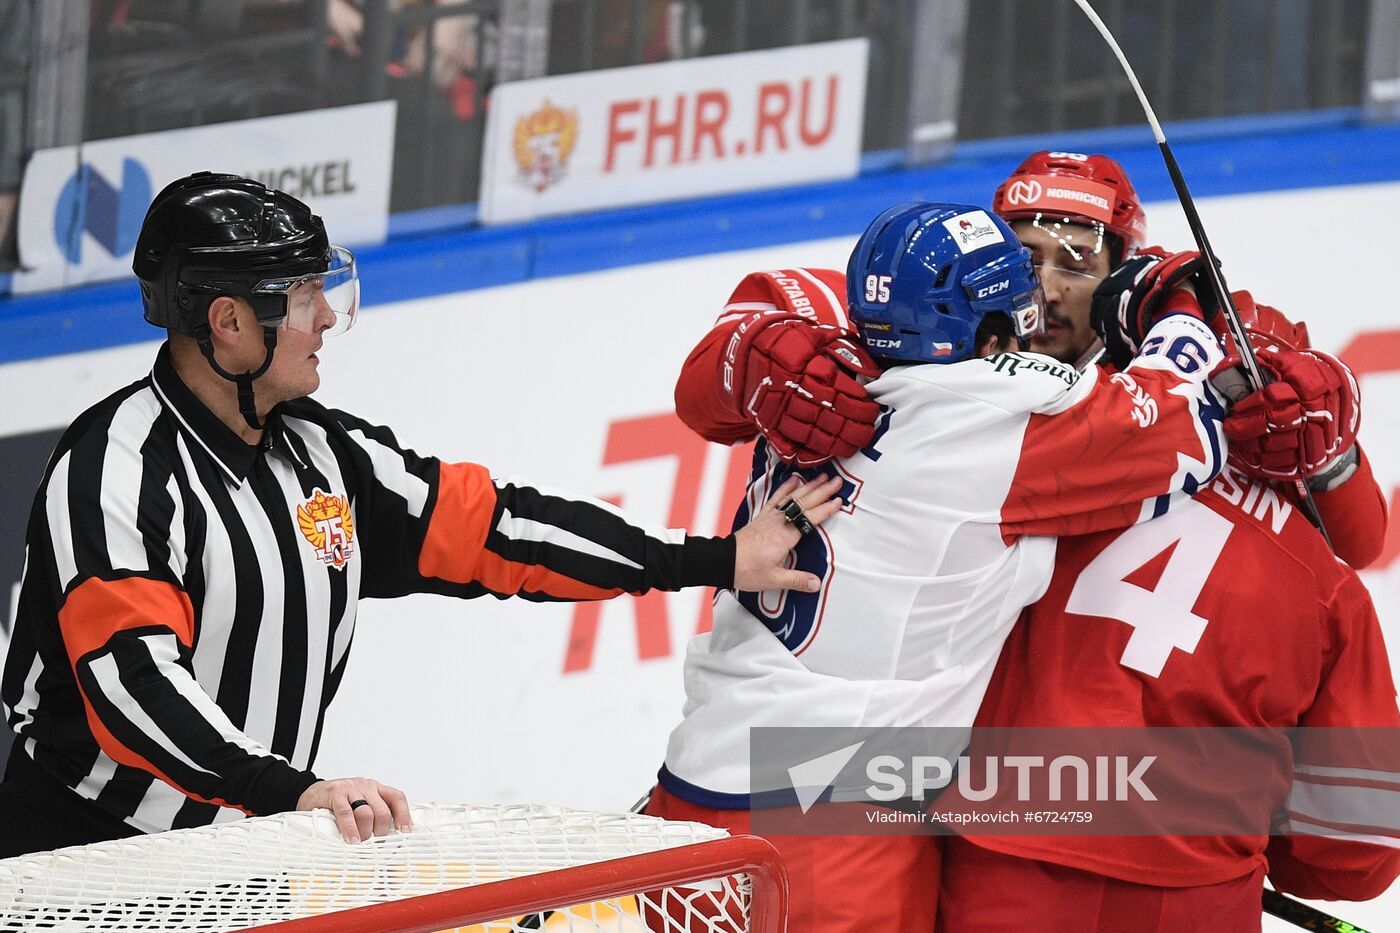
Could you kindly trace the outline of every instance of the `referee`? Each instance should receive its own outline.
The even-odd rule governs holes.
[[[352,326],[360,289],[352,253],[329,242],[321,220],[300,200],[237,176],[197,173],[165,187],[147,212],[134,257],[147,321],[168,332],[149,375],[86,410],[66,431],[50,461],[29,518],[26,567],[0,695],[16,738],[0,788],[0,857],[295,809],[330,808],[347,842],[410,825],[404,793],[368,778],[324,779],[312,771],[328,706],[344,674],[359,599],[427,592],[463,597],[516,595],[537,601],[603,599],[630,592],[704,585],[745,589],[817,588],[817,578],[782,567],[799,534],[791,519],[771,507],[733,537],[705,538],[636,521],[609,505],[495,479],[480,465],[445,463],[403,448],[390,431],[312,401],[322,340]],[[831,482],[777,490],[808,504],[812,521],[824,520],[839,504]]]

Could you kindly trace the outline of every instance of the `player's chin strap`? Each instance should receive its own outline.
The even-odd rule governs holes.
[[[197,338],[201,351],[215,372],[223,378],[236,384],[239,410],[248,425],[255,430],[262,430],[266,424],[258,418],[254,396],[253,382],[264,374],[271,365],[277,341],[277,332],[275,328],[263,327],[265,354],[263,362],[256,371],[234,374],[224,370],[216,360],[211,341],[206,331]]]

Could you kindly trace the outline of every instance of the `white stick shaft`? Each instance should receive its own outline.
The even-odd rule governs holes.
[[[1165,142],[1165,135],[1150,103],[1142,88],[1134,70],[1111,32],[1087,0],[1074,0],[1091,21],[1110,47],[1124,70],[1143,108],[1156,140],[1160,144]]]

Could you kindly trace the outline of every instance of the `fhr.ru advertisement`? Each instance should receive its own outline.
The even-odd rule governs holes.
[[[849,40],[599,71],[504,84],[492,92],[480,196],[483,221],[508,222],[571,212],[855,176],[859,166],[868,40]]]

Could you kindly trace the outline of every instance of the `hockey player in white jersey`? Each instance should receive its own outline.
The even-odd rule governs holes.
[[[685,663],[686,704],[646,812],[749,831],[749,807],[793,805],[792,788],[751,786],[749,728],[768,726],[898,727],[920,725],[970,727],[1004,640],[1021,610],[1045,592],[1059,535],[1123,527],[1162,513],[1213,478],[1223,464],[1222,403],[1207,381],[1223,355],[1190,291],[1157,289],[1148,299],[1128,293],[1122,322],[1142,351],[1125,372],[1110,376],[1092,367],[1087,373],[1040,354],[1011,352],[1041,328],[1045,304],[1029,255],[1002,220],[974,207],[912,203],[887,210],[866,230],[850,258],[847,275],[850,319],[884,372],[868,386],[882,413],[871,445],[826,467],[844,477],[846,508],[798,544],[795,565],[823,579],[818,593],[718,594],[713,631],[691,640]],[[936,902],[937,845],[929,836],[777,836],[791,876],[793,930],[931,930]],[[794,471],[759,441],[747,496],[735,520],[740,522]]]

